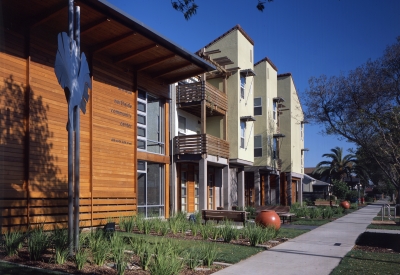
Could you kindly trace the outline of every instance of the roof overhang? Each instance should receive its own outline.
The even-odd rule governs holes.
[[[127,72],[136,71],[147,75],[163,84],[170,84],[189,77],[215,70],[216,67],[194,54],[186,50],[121,10],[104,0],[80,0],[74,2],[80,6],[81,38],[81,51],[94,60],[99,60],[106,66],[111,65],[121,67]],[[57,35],[61,32],[68,32],[68,1],[48,0],[22,0],[18,1],[1,1],[4,30],[22,35],[29,33],[30,36],[46,43],[46,48],[57,48]]]
[[[247,121],[245,122],[250,121],[256,121],[255,117],[253,116],[241,116],[240,119],[242,121]]]
[[[281,138],[285,137],[285,135],[281,133],[277,134],[274,134],[273,137],[276,138]]]
[[[256,72],[255,74],[254,70],[250,69],[242,69],[244,70],[240,70],[240,75],[244,77],[252,76],[256,76]]]

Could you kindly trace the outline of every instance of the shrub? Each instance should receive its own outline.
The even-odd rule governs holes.
[[[217,240],[220,236],[221,238],[221,228],[213,226],[209,228],[211,229],[210,230],[209,232],[211,233],[211,237],[213,240]]]
[[[54,230],[51,237],[52,241],[53,246],[54,244],[55,254],[55,262],[58,264],[63,264],[67,259],[69,254],[68,247],[68,234],[67,229],[54,229]]]
[[[332,189],[333,195],[337,196],[340,200],[346,199],[345,198],[347,193],[349,192],[347,184],[345,182],[337,180],[333,180],[332,183]]]
[[[309,214],[310,218],[313,219],[321,217],[321,212],[320,208],[316,207],[314,207],[310,209]]]
[[[107,258],[108,253],[109,249],[110,249],[109,244],[106,239],[101,230],[98,230],[94,233],[92,232],[89,238],[89,244],[92,251],[92,254],[95,265],[102,266]]]
[[[211,244],[202,246],[202,250],[203,260],[204,264],[205,264],[209,267],[212,265],[214,261],[217,257],[218,256],[218,252],[216,244],[214,243],[215,244]]]
[[[12,256],[17,254],[19,249],[21,248],[24,240],[24,236],[21,232],[17,231],[13,232],[9,232],[4,234],[4,238],[3,245],[6,252],[8,256]]]
[[[202,250],[200,249],[201,250],[192,247],[185,251],[183,256],[185,263],[189,269],[194,269],[202,264],[202,261],[204,257],[202,254]]]
[[[322,212],[322,218],[324,219],[328,219],[332,218],[334,213],[331,207],[327,207],[323,209]]]
[[[235,238],[235,233],[236,229],[233,226],[232,222],[225,220],[223,225],[220,229],[220,234],[224,241],[224,242],[228,243],[233,239]]]
[[[88,253],[86,249],[81,248],[81,249],[78,250],[75,255],[75,260],[76,266],[78,270],[82,270],[82,269],[84,265],[87,261],[88,257]]]
[[[135,227],[135,217],[133,216],[129,216],[131,217],[121,217],[120,220],[120,224],[119,222],[120,229],[129,233],[133,231]]]
[[[347,200],[353,203],[358,201],[358,191],[354,190],[350,191],[346,194],[346,200]]]
[[[43,230],[43,226],[39,226],[30,232],[28,239],[28,249],[30,257],[30,259],[37,260],[39,259],[42,254],[47,248],[49,237]]]
[[[162,244],[156,247],[155,252],[154,261],[149,265],[150,273],[153,275],[172,275],[179,274],[183,267],[183,263],[181,259],[180,259],[173,253],[170,254],[162,248]]]
[[[339,206],[340,207],[336,207],[336,212],[335,210],[336,213],[334,214],[341,215],[342,215],[344,211],[344,208],[343,208]]]
[[[274,227],[264,227],[266,228],[256,225],[250,225],[246,227],[245,232],[245,237],[248,238],[251,246],[255,246],[259,244],[263,243],[277,236],[277,232]]]
[[[310,208],[305,207],[307,206],[304,206],[294,209],[294,213],[295,213],[297,217],[308,217],[310,213],[308,212],[310,212]]]

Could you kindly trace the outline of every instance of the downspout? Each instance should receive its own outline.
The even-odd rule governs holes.
[[[170,143],[170,160],[171,158],[170,164],[171,162],[170,169],[170,190],[169,194],[170,198],[170,218],[175,212],[175,199],[176,201],[175,194],[176,194],[175,189],[176,185],[175,183],[176,175],[175,177],[176,172],[174,158],[174,149],[175,127],[175,120],[176,98],[176,88],[175,84],[171,84],[170,86],[169,93],[169,98],[171,98],[170,110],[170,116],[169,114],[170,122],[169,120],[170,128],[170,134],[171,138]]]

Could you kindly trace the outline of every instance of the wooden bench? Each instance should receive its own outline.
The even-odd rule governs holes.
[[[288,206],[270,205],[266,205],[268,206],[260,206],[256,207],[256,212],[257,214],[264,210],[271,210],[275,211],[282,220],[283,223],[289,218],[290,223],[291,221],[292,216],[296,216],[295,215],[294,213],[290,213],[290,207]]]
[[[209,220],[216,220],[217,222],[225,220],[230,220],[236,222],[242,222],[245,227],[246,217],[246,213],[245,211],[241,211],[221,210],[202,210],[202,217],[205,222]]]
[[[317,206],[331,206],[330,203],[330,201],[319,200],[315,200],[317,201],[314,201],[314,205]],[[336,204],[332,204],[332,207],[338,207],[338,205]]]

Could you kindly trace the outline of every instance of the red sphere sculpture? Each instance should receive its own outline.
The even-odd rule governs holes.
[[[345,209],[349,209],[350,207],[350,203],[347,201],[343,201],[340,203],[341,204],[339,205]]]
[[[266,227],[269,226],[273,226],[277,230],[279,229],[281,225],[281,221],[280,218],[275,211],[271,210],[262,210],[257,216],[255,220],[256,224],[258,224]]]

